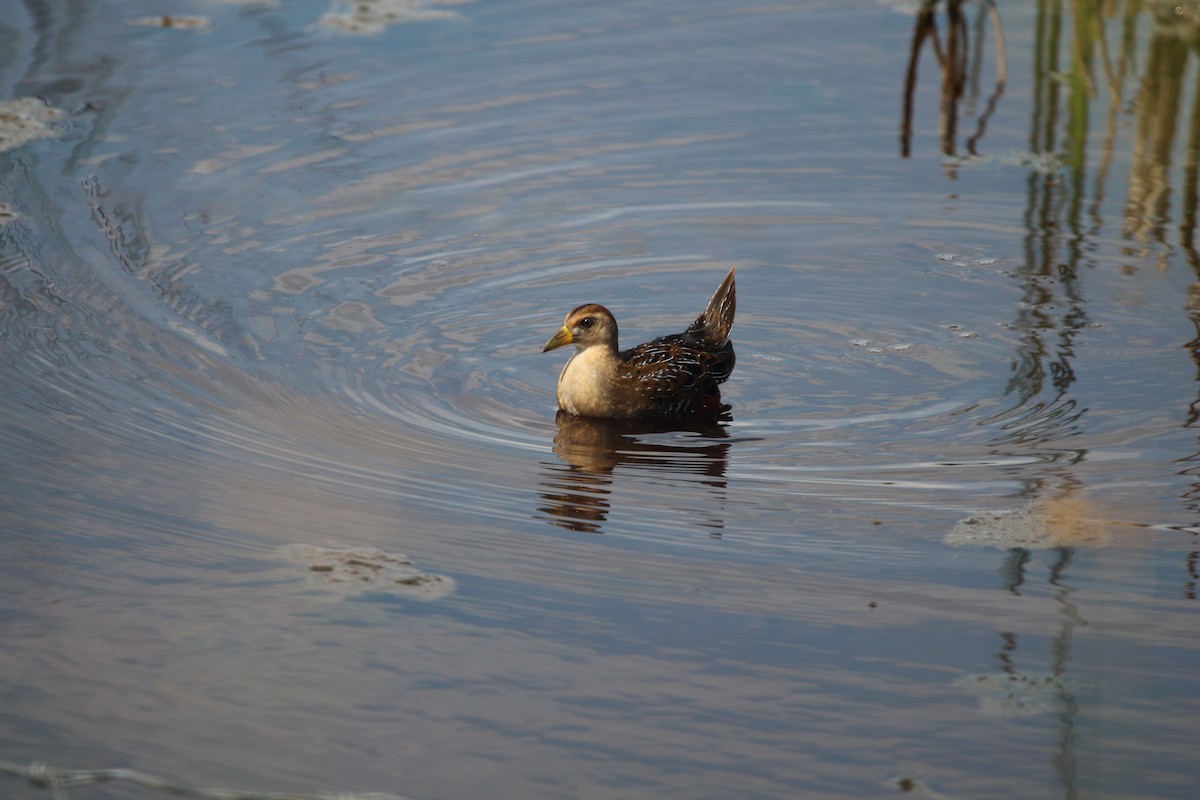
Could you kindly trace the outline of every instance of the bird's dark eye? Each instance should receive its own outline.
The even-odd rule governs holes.
[[[579,321],[578,326],[584,329],[588,329],[594,326],[595,318],[588,316]]]

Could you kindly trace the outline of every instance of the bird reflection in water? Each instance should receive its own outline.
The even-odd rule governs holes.
[[[601,533],[611,509],[614,479],[617,468],[660,471],[663,475],[684,478],[701,476],[700,484],[713,499],[713,503],[700,511],[701,519],[695,524],[710,529],[711,535],[719,537],[724,526],[722,511],[725,498],[728,451],[731,446],[726,425],[732,419],[727,412],[715,419],[686,423],[658,420],[613,420],[582,418],[560,411],[556,417],[558,432],[554,438],[553,450],[562,463],[547,462],[540,495],[543,502],[538,511],[548,515],[552,524],[574,532]]]

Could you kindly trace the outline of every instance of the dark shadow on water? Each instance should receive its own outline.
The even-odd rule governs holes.
[[[724,503],[728,454],[732,443],[728,438],[727,424],[732,419],[726,414],[712,421],[688,423],[675,422],[584,419],[561,411],[555,416],[558,429],[553,442],[553,451],[561,463],[545,462],[538,511],[548,516],[552,524],[574,532],[601,533],[612,509],[615,474],[619,468],[654,472],[660,475],[674,475],[684,479],[697,477],[714,501],[708,509],[701,509],[702,520],[698,524],[718,537],[725,524],[720,510]]]

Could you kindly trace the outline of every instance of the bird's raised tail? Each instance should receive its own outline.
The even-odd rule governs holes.
[[[730,271],[713,295],[705,309],[689,327],[684,336],[699,338],[709,350],[717,350],[724,346],[728,340],[733,325],[736,307],[735,275],[736,267],[731,267]]]

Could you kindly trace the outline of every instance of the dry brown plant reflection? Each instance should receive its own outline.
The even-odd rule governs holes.
[[[930,43],[942,75],[938,120],[939,141],[944,155],[956,155],[959,110],[961,103],[972,109],[977,102],[984,44],[984,16],[991,20],[994,32],[997,69],[997,81],[984,110],[977,119],[976,130],[966,143],[968,154],[977,155],[977,144],[986,132],[987,120],[995,109],[1006,83],[1006,67],[1003,32],[998,12],[992,0],[979,0],[979,13],[975,20],[973,34],[963,9],[964,0],[946,0],[944,40],[937,21],[938,0],[925,0],[917,13],[906,74],[900,140],[901,154],[905,159],[910,156],[919,59],[926,42]]]
[[[720,536],[724,523],[722,509],[725,497],[729,442],[726,428],[717,421],[689,427],[653,422],[587,419],[559,411],[556,417],[557,430],[552,449],[561,460],[560,464],[546,464],[540,495],[543,503],[539,508],[554,525],[576,532],[601,533],[611,509],[614,472],[619,468],[650,470],[671,475],[672,479],[698,475],[712,505],[697,510],[698,517],[685,522],[707,529],[712,536]],[[671,434],[663,438],[655,438],[655,434]],[[684,435],[690,442],[682,444]]]

